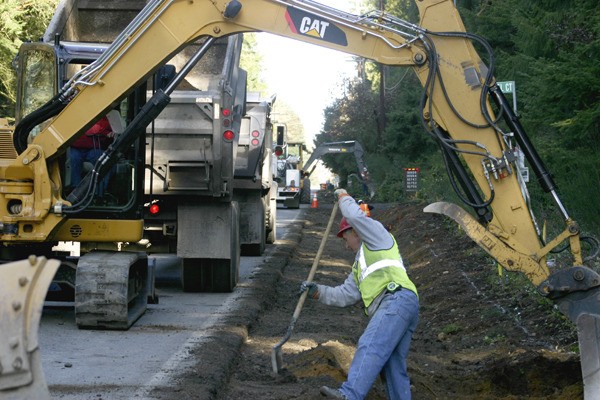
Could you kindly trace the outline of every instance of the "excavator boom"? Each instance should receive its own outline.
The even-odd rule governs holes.
[[[457,207],[435,206],[427,210],[448,215],[469,228],[468,234],[507,269],[524,273],[542,294],[555,300],[580,328],[580,342],[595,351],[582,357],[586,398],[598,398],[598,312],[600,305],[594,295],[600,281],[595,273],[582,265],[578,227],[559,200],[554,182],[515,117],[505,106],[506,102],[495,83],[492,51],[487,42],[478,36],[467,33],[452,0],[418,0],[420,24],[414,24],[379,11],[356,15],[340,11],[309,0],[150,0],[147,5],[98,60],[76,74],[48,104],[24,119],[31,126],[42,126],[41,131],[31,139],[23,125],[14,132],[18,155],[14,160],[0,159],[0,241],[13,245],[53,240],[70,213],[86,207],[74,197],[64,198],[57,165],[69,144],[95,121],[186,46],[205,38],[197,57],[201,57],[216,38],[247,32],[266,32],[363,57],[386,65],[412,67],[424,88],[421,102],[423,127],[440,145],[447,166],[464,202],[474,209],[476,219]],[[573,257],[573,265],[551,275],[545,257],[554,246],[543,243],[529,204],[529,199],[516,162],[516,146],[524,152],[544,190],[553,197],[564,217],[565,230],[552,244],[568,239]],[[164,89],[158,91],[119,139],[124,146],[136,139],[168,103],[171,90],[178,82],[179,73]],[[484,64],[473,44],[475,40],[488,53]],[[504,116],[510,132],[503,131],[493,110]],[[113,151],[105,153],[106,164],[118,151],[119,142]]]

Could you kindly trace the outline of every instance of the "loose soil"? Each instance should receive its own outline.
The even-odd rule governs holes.
[[[422,212],[424,204],[376,204],[372,214],[394,234],[411,277],[419,290],[421,309],[419,326],[414,336],[408,362],[414,399],[577,399],[583,398],[576,332],[572,325],[520,275],[499,271],[496,263],[467,238],[454,223],[444,217]],[[299,244],[288,255],[286,265],[280,265],[281,276],[256,287],[249,312],[239,311],[239,318],[248,318],[250,327],[239,342],[229,338],[241,337],[235,327],[228,333],[221,330],[211,355],[202,354],[197,372],[190,372],[185,384],[177,398],[193,398],[190,385],[199,386],[212,379],[222,379],[223,387],[211,389],[217,400],[266,399],[321,399],[318,387],[325,385],[336,387],[345,379],[356,343],[368,321],[360,305],[344,308],[326,306],[311,300],[307,300],[290,338],[282,349],[285,369],[276,374],[272,370],[271,349],[284,337],[299,298],[299,285],[306,279],[318,249],[331,212],[331,203],[320,199],[321,208],[306,210]],[[314,281],[333,286],[342,283],[348,274],[354,256],[335,235],[341,217],[338,213],[320,261]],[[211,364],[237,348],[240,353],[225,375],[217,377],[205,376]],[[382,383],[377,381],[367,399],[386,399]]]

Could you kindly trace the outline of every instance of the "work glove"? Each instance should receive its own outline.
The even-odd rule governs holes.
[[[317,283],[305,281],[301,284],[300,289],[300,294],[301,294],[306,291],[307,291],[308,298],[309,297],[315,300],[319,300],[319,292]]]
[[[339,197],[344,195],[348,195],[347,191],[345,189],[339,188],[341,189],[337,189],[334,191],[334,195],[338,197],[339,199]]]

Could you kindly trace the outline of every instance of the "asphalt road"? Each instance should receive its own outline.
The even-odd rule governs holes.
[[[149,305],[147,312],[127,331],[83,330],[77,328],[72,307],[45,307],[40,326],[40,346],[44,373],[53,398],[70,400],[93,399],[149,399],[151,390],[167,385],[180,370],[193,361],[190,356],[190,349],[196,349],[206,341],[203,333],[219,322],[237,300],[241,291],[226,294],[192,293],[183,293],[179,283],[179,263],[175,258],[157,256],[157,290],[160,299],[159,304]],[[273,253],[277,252],[290,227],[297,223],[301,210],[278,209],[277,241],[276,245],[268,245],[265,254],[259,257],[241,257],[240,284],[248,280]]]

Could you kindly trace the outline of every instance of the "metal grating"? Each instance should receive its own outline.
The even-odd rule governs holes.
[[[14,147],[12,138],[13,128],[9,125],[7,120],[3,118],[0,118],[0,158],[7,159],[16,159],[17,155]]]

